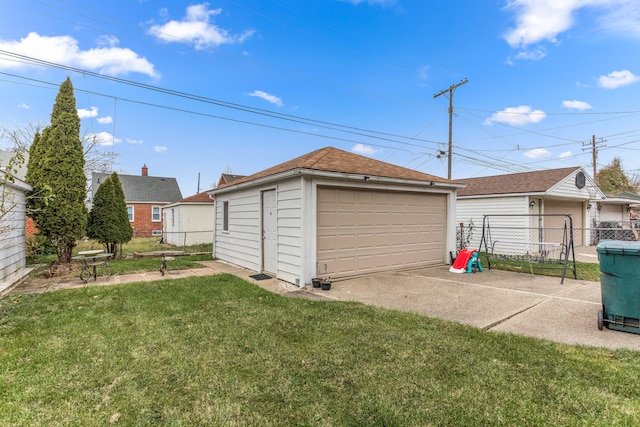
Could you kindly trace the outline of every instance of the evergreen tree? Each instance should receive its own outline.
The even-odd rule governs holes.
[[[113,208],[115,203],[115,193],[112,179],[109,176],[98,188],[94,196],[92,209],[89,215],[87,230],[87,236],[105,245],[106,252],[112,253],[114,247],[114,238],[117,234],[117,215]]]
[[[50,125],[44,129],[41,135],[37,135],[31,147],[26,180],[37,191],[47,191],[50,195],[43,204],[42,198],[34,197],[29,207],[33,214],[41,234],[48,238],[57,249],[59,262],[69,262],[75,242],[84,236],[87,222],[87,210],[85,206],[86,192],[86,178],[84,172],[84,156],[82,143],[80,139],[80,121],[76,108],[76,102],[71,81],[68,77],[61,85],[52,110]]]
[[[118,230],[118,234],[116,242],[121,245],[122,244],[131,241],[133,235],[133,231],[129,221],[125,198],[121,183],[117,174],[114,172],[111,176],[115,194],[115,199],[114,210],[117,216]]]
[[[110,253],[116,254],[118,249],[118,245],[130,241],[132,237],[132,231],[128,218],[124,196],[121,185],[116,173],[112,173],[98,188],[94,197],[92,210],[90,211],[87,232],[87,236],[105,245],[106,251]]]

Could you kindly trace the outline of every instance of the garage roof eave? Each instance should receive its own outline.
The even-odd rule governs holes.
[[[210,195],[222,194],[230,191],[257,186],[264,185],[292,177],[299,176],[306,176],[355,182],[406,185],[417,186],[424,186],[436,188],[457,189],[465,188],[466,184],[455,182],[448,182],[428,181],[394,178],[361,174],[351,174],[338,172],[324,171],[309,169],[295,169],[284,172],[264,177],[234,185],[234,184],[217,189],[214,189],[209,192]]]

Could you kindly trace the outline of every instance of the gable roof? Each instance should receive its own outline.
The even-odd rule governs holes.
[[[224,173],[220,177],[218,185],[222,185],[231,183],[239,179],[244,177],[245,175],[228,174]]]
[[[332,147],[325,147],[254,174],[239,179],[219,188],[227,188],[259,179],[291,171],[302,170],[352,174],[408,180],[452,184],[461,184],[460,182],[447,179],[391,164],[348,152]]]
[[[131,203],[135,202],[148,203],[171,203],[183,198],[175,178],[131,175],[125,175],[117,174],[121,183],[126,202]],[[91,192],[93,196],[102,182],[112,174],[106,173],[92,172],[92,181]]]
[[[568,168],[552,169],[538,171],[498,175],[465,179],[460,180],[468,186],[462,189],[458,190],[458,196],[465,196],[511,194],[542,193],[546,192],[581,167],[569,167]]]

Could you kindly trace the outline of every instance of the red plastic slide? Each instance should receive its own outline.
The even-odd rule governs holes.
[[[472,256],[478,250],[472,250],[462,249],[457,255],[453,264],[450,268],[449,271],[453,273],[465,273],[467,269],[468,262]]]

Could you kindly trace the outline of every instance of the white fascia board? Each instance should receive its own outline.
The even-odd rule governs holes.
[[[223,194],[227,192],[250,187],[260,186],[292,177],[297,176],[306,176],[353,182],[388,184],[417,186],[434,188],[459,189],[466,187],[467,184],[445,183],[422,181],[373,176],[362,174],[350,174],[335,172],[319,171],[307,169],[296,169],[276,174],[224,188],[211,190],[208,194],[212,195]]]
[[[461,196],[457,196],[457,200],[476,199],[494,198],[513,197],[542,197],[547,194],[544,192],[537,192],[535,193],[516,193],[494,194],[477,195]]]

